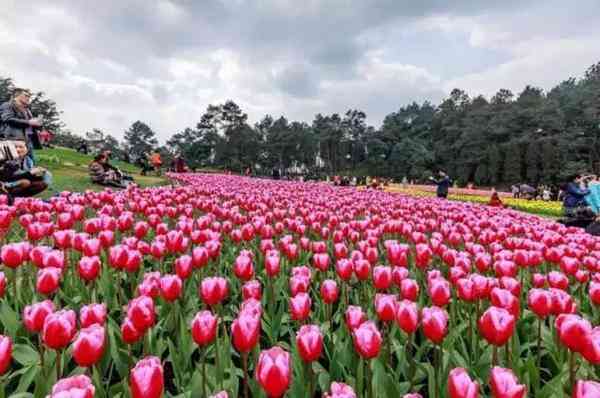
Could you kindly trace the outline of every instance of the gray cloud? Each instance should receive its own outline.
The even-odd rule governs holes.
[[[546,88],[571,75],[579,75],[592,63],[600,60],[600,28],[596,21],[600,13],[600,4],[595,0],[579,0],[576,7],[557,0],[508,0],[503,2],[428,0],[417,1],[407,0],[213,0],[197,1],[175,0],[106,0],[102,2],[67,0],[21,2],[6,0],[0,16],[0,76],[12,76],[19,84],[46,91],[62,107],[68,126],[78,134],[98,126],[119,137],[133,120],[147,120],[163,141],[175,132],[195,124],[208,104],[233,98],[256,121],[266,113],[281,114],[310,122],[315,113],[342,112],[351,107],[366,110],[371,123],[378,125],[384,116],[410,101],[441,100],[453,86],[465,87],[473,93],[489,94],[503,86],[517,91],[529,82]]]

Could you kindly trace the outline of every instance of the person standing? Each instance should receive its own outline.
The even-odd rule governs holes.
[[[444,171],[440,170],[438,173],[438,179],[435,179],[433,176],[429,179],[434,182],[437,186],[436,194],[438,198],[447,198],[449,189],[450,185],[451,187],[452,182],[448,175]]]
[[[42,119],[33,116],[29,108],[31,96],[31,93],[27,90],[19,88],[14,90],[12,99],[0,105],[0,139],[9,140],[25,140],[28,150],[28,156],[35,162],[33,149],[41,149],[41,143],[38,135],[38,131],[42,126]]]

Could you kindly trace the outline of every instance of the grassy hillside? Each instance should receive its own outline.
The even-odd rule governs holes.
[[[87,168],[93,157],[90,155],[85,155],[68,148],[57,147],[51,149],[37,150],[35,153],[37,164],[48,169],[53,175],[53,187],[42,194],[41,197],[48,197],[62,191],[84,191],[89,189],[96,191],[102,190],[104,187],[98,185],[92,184],[89,178]],[[121,169],[130,173],[134,176],[136,182],[142,187],[149,186],[163,185],[167,183],[166,179],[162,177],[150,176],[141,176],[139,168],[134,165],[118,161],[112,163]]]

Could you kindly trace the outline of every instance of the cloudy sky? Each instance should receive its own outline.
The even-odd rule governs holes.
[[[471,94],[493,95],[500,87],[519,92],[528,82],[547,89],[569,76],[581,76],[587,67],[600,60],[600,0],[503,0],[102,0],[56,0],[38,1],[2,0],[0,16],[0,75],[13,77],[17,85],[45,91],[59,104],[69,129],[80,134],[96,126],[118,136],[136,119],[149,123],[163,141],[174,133],[197,122],[208,104],[233,99],[248,113],[253,123],[266,114],[310,122],[316,113],[343,112],[351,107],[367,111],[369,122],[379,127],[384,116],[411,101],[441,101],[454,86],[465,89]]]

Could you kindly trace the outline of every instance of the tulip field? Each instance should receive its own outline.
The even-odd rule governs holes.
[[[103,398],[213,397],[442,398],[600,397],[600,281],[600,239],[533,215],[475,204],[313,183],[277,181],[213,174],[173,174],[170,186],[119,191],[64,193],[48,200],[19,199],[14,206],[0,205],[0,397]]]

